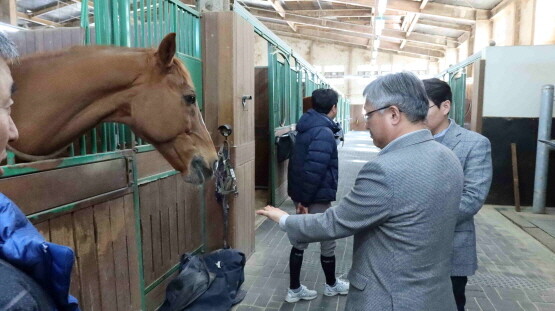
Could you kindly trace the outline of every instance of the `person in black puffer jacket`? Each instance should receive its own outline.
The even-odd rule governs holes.
[[[295,143],[288,169],[288,193],[294,203],[298,214],[309,213],[313,214],[322,213],[331,206],[331,202],[335,201],[338,182],[338,157],[337,146],[334,134],[340,131],[340,127],[333,120],[337,114],[338,93],[331,89],[317,89],[312,94],[312,108],[302,115],[296,126],[297,134]],[[321,262],[326,278],[326,283],[324,289],[324,295],[331,296],[348,294],[349,282],[335,278],[335,240],[321,242]],[[297,248],[293,247],[290,256],[290,286],[285,300],[292,303],[301,300],[310,300],[317,297],[317,292],[300,284],[300,273],[304,250],[309,244],[305,244]]]

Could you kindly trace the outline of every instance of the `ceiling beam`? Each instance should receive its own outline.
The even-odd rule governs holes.
[[[284,19],[285,19],[285,11],[281,4],[282,3],[278,0],[268,0],[277,13]],[[286,21],[290,28],[294,31],[296,31],[296,27],[295,24],[289,21]]]
[[[510,4],[514,2],[514,0],[503,0],[491,10],[491,18],[495,17],[498,13]]]
[[[418,22],[418,20],[420,16],[420,14],[416,13],[411,21],[407,27],[406,33],[406,37],[409,37],[414,29],[414,28]]]
[[[291,10],[285,11],[288,13],[307,16],[314,17],[368,17],[372,16],[372,10],[368,8],[369,9],[343,9],[321,10]]]
[[[441,22],[431,20],[427,20],[419,19],[419,24],[422,25],[431,26],[440,28],[444,28],[461,31],[465,31],[467,32],[471,31],[472,27],[472,26],[468,25],[464,25],[451,23]]]
[[[316,39],[325,39],[334,42],[340,42],[359,46],[359,47],[368,49],[368,41],[363,38],[352,37],[345,34],[338,34],[333,32],[316,29],[298,28],[296,33],[292,33],[285,25],[271,24],[265,24],[269,29],[277,33],[284,34],[289,36],[294,35],[298,35],[298,38],[313,40]],[[398,44],[390,42],[381,41],[379,49],[384,50],[401,52],[436,58],[440,58],[444,57],[444,53],[442,51],[427,49],[419,47],[405,46],[403,50],[401,51]]]
[[[490,15],[489,10],[484,10],[452,5],[430,2],[422,9],[420,10],[421,2],[406,0],[389,0],[387,4],[387,9],[401,11],[405,12],[420,13],[424,15],[446,17],[467,21],[473,21],[483,19],[489,19]],[[339,3],[362,6],[365,7],[376,7],[378,0],[327,0],[332,2]],[[301,2],[304,0],[297,0]]]
[[[24,13],[20,12],[18,12],[17,15],[18,18],[25,20],[34,22],[39,24],[56,27],[62,27],[62,25],[58,23],[52,21],[37,17],[30,16]]]
[[[299,24],[310,25],[328,29],[333,29],[340,30],[357,34],[361,34],[373,38],[373,27],[322,19],[298,15],[295,15],[285,12],[285,20]],[[457,47],[458,43],[455,38],[451,38],[418,33],[414,33],[406,40],[421,43],[444,47]],[[276,13],[265,10],[255,9],[251,8],[251,13],[260,19],[260,18],[264,18],[268,21],[275,20],[281,20],[281,17]],[[406,32],[392,29],[384,29],[380,38],[387,38],[391,39],[402,40],[406,38]]]

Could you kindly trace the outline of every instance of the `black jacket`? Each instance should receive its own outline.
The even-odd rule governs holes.
[[[293,201],[300,202],[306,206],[312,203],[335,201],[336,197],[338,177],[338,160],[337,145],[335,139],[334,134],[340,130],[339,126],[324,114],[311,109],[302,116],[297,124],[296,129],[298,133],[292,155],[289,162],[288,173],[288,193]]]

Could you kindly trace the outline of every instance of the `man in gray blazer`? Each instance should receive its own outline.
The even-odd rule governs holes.
[[[473,217],[481,208],[488,194],[492,178],[492,166],[490,141],[486,137],[463,128],[455,123],[448,115],[451,108],[452,95],[450,86],[445,82],[435,78],[423,80],[424,85],[429,99],[429,110],[427,120],[427,124],[436,140],[451,149],[459,159],[464,171],[464,181],[463,192],[455,229],[454,242],[454,248],[451,271],[451,277],[454,295],[458,310],[464,311],[465,301],[465,288],[467,281],[467,277],[473,275],[477,269],[476,240]]]
[[[359,173],[352,189],[339,203],[322,214],[308,215],[290,215],[279,209],[269,206],[257,213],[264,215],[279,223],[286,232],[292,244],[336,239],[354,235],[352,267],[348,277],[351,285],[345,310],[408,311],[452,311],[456,309],[451,287],[450,272],[454,230],[462,191],[463,173],[457,158],[449,149],[436,142],[424,123],[428,109],[427,99],[422,82],[413,74],[404,72],[380,77],[368,85],[364,90],[367,127],[376,146],[382,149],[378,156],[365,164]]]

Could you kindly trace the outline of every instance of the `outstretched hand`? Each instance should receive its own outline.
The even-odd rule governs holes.
[[[273,207],[273,206],[268,205],[262,210],[260,210],[256,211],[256,214],[268,217],[270,219],[278,223],[279,223],[280,218],[285,215],[289,215],[286,212],[278,208]]]

